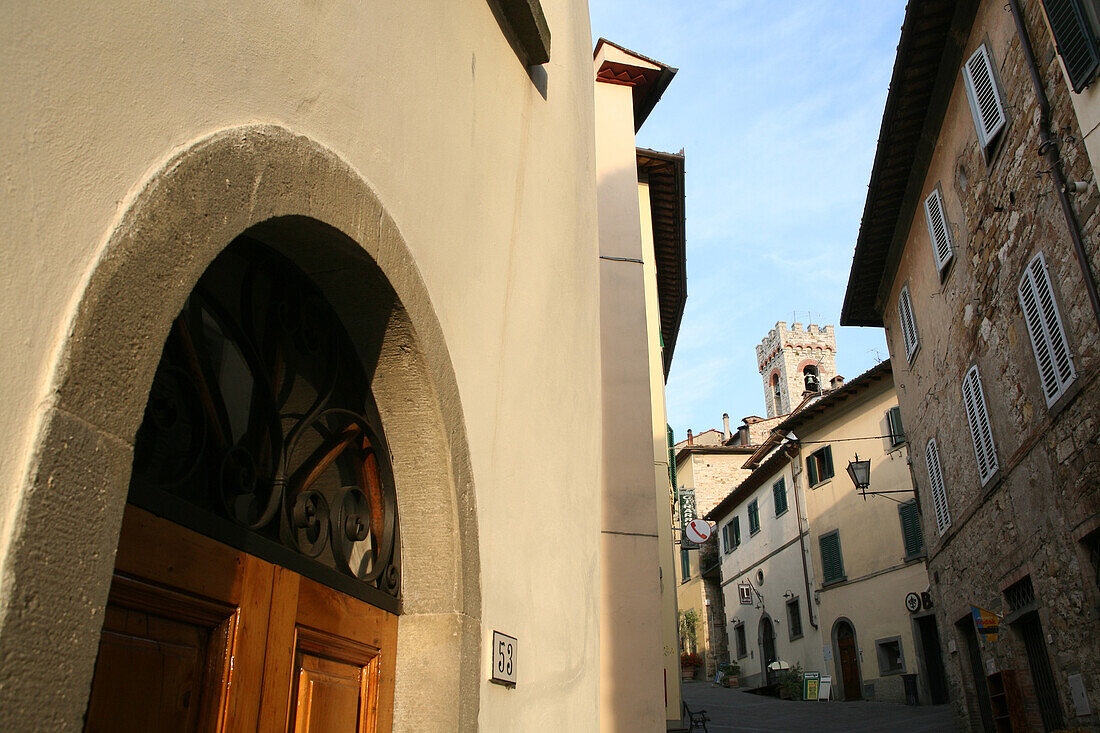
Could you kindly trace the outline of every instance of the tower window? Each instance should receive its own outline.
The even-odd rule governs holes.
[[[818,367],[812,364],[806,366],[803,370],[803,375],[806,392],[821,392],[820,379]]]
[[[779,375],[777,374],[773,374],[771,379],[772,389],[776,414],[779,414],[780,410],[781,395]]]

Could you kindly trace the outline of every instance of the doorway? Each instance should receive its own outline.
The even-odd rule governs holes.
[[[760,629],[761,659],[764,676],[765,684],[772,684],[775,680],[776,674],[774,670],[770,669],[770,665],[777,660],[774,629],[770,619],[766,614],[761,618]]]
[[[915,618],[920,644],[924,670],[926,675],[930,697],[932,704],[944,704],[950,701],[945,667],[943,662],[940,638],[934,614]]]
[[[851,623],[843,619],[838,621],[834,629],[841,680],[844,700],[857,700],[862,699],[862,682],[859,667],[859,655],[854,628]]]
[[[291,262],[255,240],[242,235],[218,256],[201,278],[176,319],[165,344],[135,441],[131,481],[85,721],[85,730],[221,731],[226,730],[346,730],[361,733],[390,730],[395,682],[397,618],[401,606],[396,492],[381,422],[355,349],[321,292]]]
[[[977,637],[972,616],[969,613],[956,623],[956,628],[963,640],[966,650],[966,657],[971,679],[976,695],[983,731],[990,732],[995,730],[990,696]],[[973,711],[971,710],[971,718],[973,721]]]

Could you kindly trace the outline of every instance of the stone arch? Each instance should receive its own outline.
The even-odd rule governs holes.
[[[5,689],[0,728],[79,728],[90,684],[130,474],[133,442],[168,328],[205,268],[238,234],[248,231],[285,253],[318,283],[352,334],[368,372],[393,457],[401,525],[404,612],[399,621],[397,685],[394,714],[396,730],[473,730],[477,726],[480,662],[480,568],[473,482],[458,388],[443,333],[417,266],[397,227],[370,186],[340,158],[311,139],[277,126],[257,125],[222,130],[187,147],[150,178],[114,227],[78,298],[58,359],[5,559],[6,601],[0,619],[0,682]]]

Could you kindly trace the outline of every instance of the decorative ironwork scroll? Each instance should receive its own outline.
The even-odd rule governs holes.
[[[152,386],[143,423],[136,438],[130,500],[139,506],[391,611],[399,612],[400,579],[398,523],[394,482],[380,422],[361,363],[338,318],[318,289],[292,263],[263,245],[241,237],[209,267],[174,322]]]

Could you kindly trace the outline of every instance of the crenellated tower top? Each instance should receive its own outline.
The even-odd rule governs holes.
[[[758,367],[762,375],[768,418],[790,413],[807,395],[828,387],[830,381],[836,374],[835,358],[836,350],[834,326],[811,324],[805,327],[797,322],[790,324],[780,320],[756,348]]]

